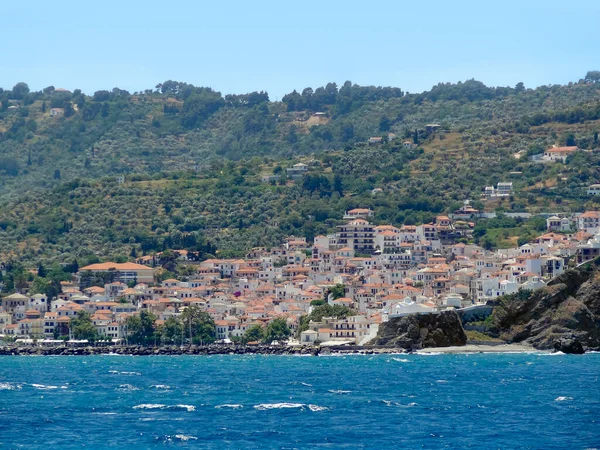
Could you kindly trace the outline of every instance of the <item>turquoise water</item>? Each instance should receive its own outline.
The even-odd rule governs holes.
[[[209,448],[219,449],[282,448],[376,448],[587,449],[600,447],[600,355],[503,354],[499,355],[405,355],[306,357],[249,356],[149,357],[102,356],[94,357],[0,357],[0,449]]]

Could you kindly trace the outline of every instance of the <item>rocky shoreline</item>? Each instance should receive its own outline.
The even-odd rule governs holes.
[[[284,346],[268,346],[264,345],[252,346],[215,345],[203,346],[162,346],[158,347],[129,345],[131,346],[85,347],[56,346],[52,347],[28,346],[10,346],[0,347],[0,356],[82,356],[105,355],[148,356],[203,355],[296,355],[313,356],[335,354],[384,354],[409,353],[403,348],[376,348],[352,346],[329,347],[309,346],[294,347]]]
[[[469,343],[463,346],[433,347],[418,349],[407,349],[399,347],[379,346],[338,346],[330,347],[308,346],[295,347],[281,346],[236,346],[228,345],[190,346],[181,347],[177,346],[146,347],[142,346],[76,347],[59,346],[51,347],[27,346],[8,346],[0,347],[0,356],[89,356],[112,355],[135,356],[168,356],[191,355],[205,356],[216,355],[269,355],[292,356],[363,355],[396,354],[462,354],[485,353],[525,353],[541,351],[551,352],[548,350],[541,350],[527,345],[513,344],[488,345],[480,343]],[[560,351],[564,353],[581,353],[578,351],[564,351],[558,347],[555,351]],[[590,351],[600,349],[586,349]]]

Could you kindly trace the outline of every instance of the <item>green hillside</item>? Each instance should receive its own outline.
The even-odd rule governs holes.
[[[186,248],[208,255],[237,256],[252,246],[277,244],[284,235],[299,234],[309,237],[335,229],[346,209],[358,206],[374,208],[376,223],[412,224],[430,220],[433,215],[454,210],[467,198],[486,210],[544,212],[600,208],[584,191],[589,184],[600,182],[598,140],[600,125],[600,84],[594,71],[581,81],[564,86],[491,88],[473,80],[455,84],[441,84],[422,94],[407,94],[396,88],[363,87],[347,82],[339,88],[334,84],[285,95],[281,102],[271,102],[265,92],[226,97],[210,89],[169,81],[145,92],[131,93],[117,89],[87,95],[51,88],[32,93],[23,82],[0,93],[0,256],[32,262],[57,260],[63,262],[93,254],[106,259],[148,253],[168,248]],[[504,223],[505,232],[479,233],[476,238],[487,245],[507,245],[535,230],[535,224]],[[564,164],[535,164],[528,159],[551,145],[578,145],[582,150]],[[512,180],[515,194],[506,200],[480,201],[484,186]],[[287,179],[285,169],[300,161],[309,165],[308,175],[296,180]],[[367,139],[382,135],[382,142],[368,146]],[[281,175],[280,179],[264,183],[264,175]],[[125,183],[117,183],[117,175],[124,175]]]

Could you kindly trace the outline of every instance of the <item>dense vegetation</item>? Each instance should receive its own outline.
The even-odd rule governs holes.
[[[466,198],[488,211],[557,212],[600,207],[584,193],[587,185],[600,182],[598,143],[600,103],[600,84],[594,71],[575,84],[527,89],[523,86],[490,88],[474,80],[453,84],[440,84],[421,94],[408,94],[397,88],[358,86],[349,82],[289,93],[279,102],[271,102],[266,92],[222,96],[211,89],[168,80],[145,92],[130,93],[117,88],[86,95],[79,90],[71,92],[51,87],[32,93],[24,82],[0,93],[0,235],[2,260],[20,259],[30,264],[92,260],[96,258],[125,259],[170,248],[192,249],[200,260],[211,255],[238,256],[254,245],[273,246],[288,234],[312,236],[334,230],[346,209],[359,206],[375,209],[375,223],[414,224],[430,220],[434,215],[456,209]],[[488,247],[513,245],[539,232],[539,222],[481,223],[474,237]],[[576,154],[567,164],[534,164],[528,157],[552,145],[576,145],[587,151]],[[501,181],[514,181],[514,195],[503,200],[481,201],[482,188]],[[300,161],[310,169],[302,179],[288,179],[285,169]],[[366,145],[371,136],[383,136],[380,144]],[[264,175],[277,175],[281,178],[263,182]],[[125,176],[123,184],[116,181],[119,174]]]

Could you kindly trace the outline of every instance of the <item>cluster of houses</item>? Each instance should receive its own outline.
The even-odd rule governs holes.
[[[223,340],[242,335],[254,324],[266,325],[275,318],[284,318],[293,332],[297,330],[300,317],[310,313],[316,301],[346,306],[356,313],[346,318],[325,317],[319,322],[310,322],[308,328],[298,335],[300,343],[365,343],[375,336],[379,323],[393,317],[416,313],[435,314],[447,308],[473,308],[497,297],[524,289],[532,290],[545,286],[548,281],[564,272],[569,258],[581,263],[600,255],[600,212],[591,211],[567,217],[551,216],[547,218],[547,232],[528,243],[514,248],[489,251],[467,241],[474,224],[467,219],[474,211],[466,201],[464,207],[451,217],[438,215],[430,224],[397,226],[372,224],[373,211],[364,207],[346,211],[344,224],[337,227],[337,233],[315,237],[312,243],[301,237],[290,237],[275,248],[253,248],[243,259],[211,259],[199,262],[189,260],[185,251],[177,251],[180,262],[193,268],[193,274],[184,280],[170,279],[156,282],[155,256],[145,256],[128,263],[100,263],[82,267],[72,281],[65,282],[58,298],[50,299],[41,294],[29,295],[24,292],[16,292],[1,299],[0,334],[18,337],[48,339],[70,335],[70,321],[80,310],[88,311],[99,335],[118,340],[127,339],[126,319],[145,310],[154,313],[158,326],[169,318],[179,316],[186,307],[197,305],[215,320],[217,338]],[[331,287],[343,284],[343,297],[330,295]]]

